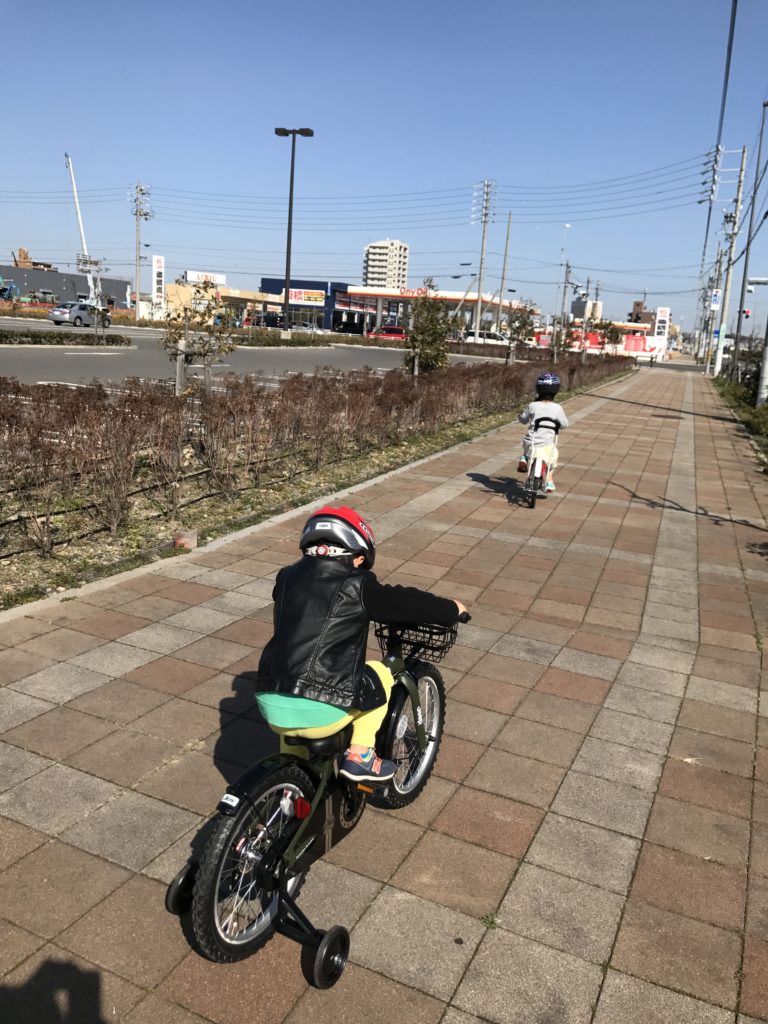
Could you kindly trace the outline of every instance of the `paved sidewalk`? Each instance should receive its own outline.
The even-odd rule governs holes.
[[[297,946],[278,936],[252,959],[235,966],[213,966],[192,953],[177,921],[163,910],[164,891],[223,789],[269,742],[240,673],[253,668],[269,631],[271,577],[296,555],[297,516],[208,550],[0,618],[0,1015],[3,1024],[115,1022],[134,1024],[398,1024],[582,1024],[745,1024],[768,1020],[768,707],[758,713],[768,602],[768,487],[745,439],[702,376],[676,367],[650,370],[567,404],[572,427],[563,438],[557,495],[529,510],[517,502],[519,428],[511,427],[358,490],[352,502],[373,520],[380,538],[379,575],[463,598],[474,614],[442,670],[450,689],[447,730],[434,778],[414,806],[392,815],[369,809],[355,832],[312,869],[300,903],[323,927],[342,922],[352,930],[352,960],[337,988],[323,994],[305,986]]]

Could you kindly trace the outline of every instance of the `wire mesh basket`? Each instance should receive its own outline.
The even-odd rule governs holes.
[[[383,623],[375,622],[374,631],[383,656],[394,647],[401,647],[405,660],[415,656],[425,656],[436,662],[440,661],[447,655],[457,638],[457,625],[445,626],[430,624],[398,623]]]

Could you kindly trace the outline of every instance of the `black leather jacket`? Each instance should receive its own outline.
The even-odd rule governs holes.
[[[385,693],[375,673],[364,671],[369,623],[372,618],[380,621],[431,622],[447,625],[457,622],[458,608],[454,601],[415,588],[380,584],[373,572],[352,566],[350,558],[305,557],[278,572],[274,589],[274,634],[265,647],[259,663],[256,692],[291,694],[326,703],[344,710],[368,711],[385,703]]]
[[[305,557],[279,571],[275,585],[274,634],[263,650],[259,665],[256,691],[291,694],[327,703],[344,710],[355,708],[365,712],[381,703],[381,694],[363,693],[375,688],[365,682],[364,673],[369,617],[363,605],[361,593],[366,574],[365,570],[351,568],[347,559]]]

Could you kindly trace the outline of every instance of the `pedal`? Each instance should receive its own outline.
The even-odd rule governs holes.
[[[367,794],[372,794],[376,792],[376,787],[371,787],[359,782],[355,785],[357,789]]]

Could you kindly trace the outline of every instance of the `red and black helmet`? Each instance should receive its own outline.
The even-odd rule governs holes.
[[[334,555],[349,554],[354,556],[363,555],[365,569],[371,569],[375,560],[375,540],[372,528],[355,510],[347,507],[335,507],[326,506],[310,516],[305,525],[298,545],[304,553],[318,555]]]

